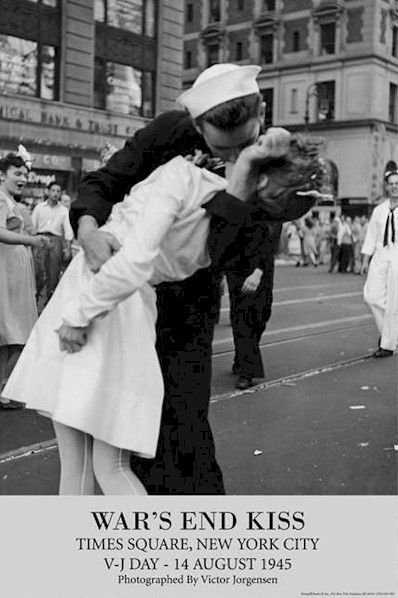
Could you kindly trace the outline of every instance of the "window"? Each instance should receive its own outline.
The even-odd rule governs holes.
[[[396,84],[390,83],[389,94],[389,113],[388,117],[390,123],[397,123],[397,97],[398,87]]]
[[[221,18],[220,1],[218,0],[210,0],[209,3],[209,23],[218,22],[222,19]]]
[[[55,100],[56,78],[56,66],[58,63],[57,51],[53,46],[41,45],[41,54],[40,85],[40,98],[50,100]]]
[[[191,51],[187,51],[185,55],[185,69],[191,69],[192,67],[192,53]]]
[[[336,23],[325,23],[320,26],[320,52],[322,55],[327,54],[335,54],[335,43]]]
[[[261,62],[267,64],[273,63],[273,45],[274,37],[272,33],[270,34],[266,34],[261,37]]]
[[[107,23],[112,26],[119,28],[125,29],[134,33],[142,34],[143,30],[143,0],[107,0]]]
[[[298,30],[294,31],[293,32],[292,51],[294,52],[298,52],[300,49],[300,31],[296,31]]]
[[[263,3],[263,10],[266,11],[274,11],[275,9],[275,0],[264,0]]]
[[[101,22],[105,22],[105,15],[106,11],[105,6],[105,0],[94,0],[94,17],[95,21]]]
[[[241,61],[243,58],[243,46],[242,42],[237,42],[236,47],[236,61]]]
[[[156,19],[155,14],[155,0],[95,0],[94,5],[94,17],[96,21],[105,23],[110,26],[118,28],[140,35],[145,35],[150,37],[154,37],[156,33],[155,28]]]
[[[397,26],[393,26],[392,31],[392,56],[396,58],[398,58],[398,28]]]
[[[291,90],[290,107],[290,113],[296,113],[298,112],[297,105],[298,94],[298,90],[294,88],[294,89]]]
[[[193,22],[194,13],[193,12],[193,3],[188,3],[187,6],[187,14],[186,16],[187,22]]]
[[[103,109],[128,115],[135,115],[139,116],[152,117],[154,112],[154,76],[151,72],[139,70],[134,67],[95,59],[94,90],[94,100],[96,108]]]
[[[219,62],[219,45],[217,44],[209,44],[207,50],[207,65],[208,67]]]
[[[0,35],[0,93],[12,93],[31,96],[49,100],[58,100],[58,48],[44,44],[6,35]]]
[[[325,81],[317,84],[317,121],[334,120],[335,114],[335,81]]]
[[[237,10],[239,11],[243,11],[244,9],[244,0],[237,0]]]
[[[274,92],[273,88],[267,88],[260,91],[262,95],[265,103],[265,114],[264,123],[265,127],[272,126],[273,122],[273,102]]]

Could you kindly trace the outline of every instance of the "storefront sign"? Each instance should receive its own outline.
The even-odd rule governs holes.
[[[71,157],[67,156],[45,154],[31,153],[33,160],[33,168],[47,169],[52,170],[68,171],[73,170],[71,162]]]
[[[108,136],[120,136],[125,137],[130,135],[146,123],[143,119],[136,117],[125,117],[113,114],[102,114],[97,111],[71,107],[60,104],[52,104],[31,98],[27,99],[6,97],[2,96],[0,100],[0,120],[15,121],[40,125],[44,127],[58,128]]]

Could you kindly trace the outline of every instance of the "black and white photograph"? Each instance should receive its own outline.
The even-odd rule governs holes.
[[[398,0],[0,0],[0,498],[1,598],[164,598],[171,596],[298,598],[305,596],[398,596],[398,47]]]

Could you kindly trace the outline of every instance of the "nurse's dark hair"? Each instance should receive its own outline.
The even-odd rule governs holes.
[[[215,127],[226,130],[230,130],[245,124],[251,119],[259,116],[261,104],[263,100],[260,93],[255,93],[246,96],[230,100],[212,108],[195,119],[196,124],[200,129],[204,121],[207,122]]]
[[[0,172],[6,173],[10,167],[14,167],[18,168],[22,167],[26,167],[24,160],[19,156],[13,153],[7,153],[4,157],[0,159]]]

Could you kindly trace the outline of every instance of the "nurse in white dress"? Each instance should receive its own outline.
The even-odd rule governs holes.
[[[129,196],[121,204],[116,204],[108,221],[102,229],[117,237],[122,247],[95,275],[87,266],[82,251],[75,257],[33,330],[19,361],[3,392],[4,396],[22,402],[52,419],[58,441],[61,460],[60,494],[94,494],[95,478],[105,494],[146,494],[144,487],[131,470],[129,462],[130,451],[149,459],[155,455],[159,430],[163,393],[163,381],[155,349],[156,302],[153,285],[166,281],[183,280],[211,263],[206,248],[209,225],[209,218],[202,207],[216,192],[227,188],[226,180],[179,157],[157,169],[145,180],[133,187]],[[76,337],[67,337],[61,351],[59,333],[68,329],[76,331]]]
[[[389,198],[377,206],[373,211],[361,251],[364,257],[361,272],[368,274],[364,289],[364,299],[372,313],[380,335],[380,345],[373,357],[382,358],[392,356],[398,342],[398,170],[385,175],[387,190]]]

